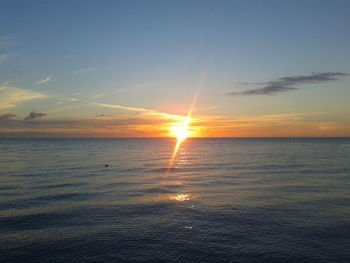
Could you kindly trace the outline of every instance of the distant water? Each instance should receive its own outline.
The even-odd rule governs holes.
[[[341,262],[350,262],[350,139],[189,139],[181,147],[173,169],[169,174],[165,172],[175,141],[166,139],[3,139],[0,142],[0,262],[7,262]]]

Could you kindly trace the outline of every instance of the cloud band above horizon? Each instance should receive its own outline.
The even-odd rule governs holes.
[[[283,77],[276,80],[262,83],[242,83],[245,85],[261,85],[264,87],[238,92],[232,92],[226,94],[229,96],[245,96],[268,95],[275,95],[278,93],[290,91],[299,89],[297,85],[321,83],[338,80],[340,76],[341,77],[347,76],[350,74],[339,72],[326,72],[322,73],[313,73],[309,75],[291,76]]]

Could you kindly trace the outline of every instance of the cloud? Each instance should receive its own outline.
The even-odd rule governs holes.
[[[153,129],[157,129],[159,127],[157,125],[167,124],[169,122],[167,120],[157,119],[152,118],[132,117],[119,117],[117,116],[105,118],[101,117],[85,118],[75,118],[69,117],[58,119],[44,119],[37,122],[30,122],[26,121],[35,118],[40,118],[38,117],[33,117],[40,115],[40,117],[48,114],[31,112],[27,117],[22,120],[18,119],[19,120],[10,119],[6,120],[2,123],[0,123],[0,128],[16,128],[24,130],[28,128],[35,128],[42,131],[53,129],[58,129],[62,130],[69,129],[104,129],[108,130],[110,129],[115,130],[127,127],[130,127],[136,129],[141,126],[149,126]]]
[[[185,116],[170,114],[149,109],[97,103],[93,102],[82,101],[74,99],[74,101],[85,103],[99,107],[119,110],[123,111],[115,114],[104,113],[93,117],[82,117],[81,115],[75,116],[74,109],[63,118],[55,118],[56,115],[50,111],[50,118],[38,119],[47,115],[34,111],[24,118],[9,119],[0,122],[0,137],[79,137],[150,137],[167,136],[169,133],[169,127],[173,126],[182,122]]]
[[[47,78],[40,80],[37,81],[32,84],[34,85],[39,85],[49,82],[52,78],[52,76],[48,76]]]
[[[4,62],[9,58],[13,56],[12,54],[2,54],[4,55],[0,55],[0,64]]]
[[[11,119],[15,117],[16,117],[16,115],[9,113],[1,115],[0,116],[0,121],[10,120]]]
[[[51,119],[47,118],[37,121],[31,121],[20,119],[12,119],[0,121],[0,137],[112,137],[146,137],[169,136],[169,128],[174,124],[173,120],[151,116],[143,116],[139,115],[130,117],[121,117],[117,115],[104,116],[81,118],[69,117],[57,119]],[[240,117],[233,118],[222,116],[201,116],[191,121],[192,128],[198,136],[215,137],[278,137],[337,136],[348,136],[350,129],[350,123],[346,120],[335,120],[331,114],[329,118],[318,118],[319,115],[324,113],[289,113],[287,114],[257,115],[258,116]]]
[[[106,116],[102,117],[78,118],[73,117],[56,119],[44,119],[37,121],[14,119],[0,121],[0,137],[72,137],[147,137],[164,136],[168,131],[169,121],[164,119],[152,118],[147,118],[140,116],[125,117],[113,116]]]
[[[89,103],[98,106],[107,108],[111,108],[129,111],[143,113],[147,115],[152,115],[170,119],[181,120],[185,117],[184,116],[172,114],[165,113],[153,110],[141,108],[134,107],[130,107],[118,105],[107,104],[91,102],[87,102]]]
[[[16,104],[26,101],[35,99],[39,99],[47,97],[46,95],[38,92],[32,91],[31,90],[12,87],[8,86],[5,82],[5,84],[0,84],[0,110],[5,109],[12,108],[16,106]]]
[[[231,92],[226,95],[233,96],[242,96],[265,95],[274,95],[278,93],[285,92],[298,89],[297,85],[307,84],[320,83],[338,80],[340,76],[341,77],[347,76],[348,74],[340,72],[326,72],[322,73],[313,73],[309,75],[299,76],[295,76],[283,77],[273,81],[262,83],[255,83],[255,85],[263,85],[263,87],[255,89],[252,89],[240,92]],[[250,83],[242,83],[246,85]],[[254,86],[254,83],[250,84]]]
[[[35,112],[32,111],[28,116],[23,119],[26,120],[31,120],[40,118],[47,115],[48,114],[43,113]]]

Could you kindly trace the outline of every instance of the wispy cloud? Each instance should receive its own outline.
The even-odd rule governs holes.
[[[24,118],[24,120],[32,120],[40,118],[47,115],[48,114],[38,112],[34,112],[32,111],[29,115]]]
[[[49,82],[51,79],[52,81],[52,76],[49,76],[45,78],[37,81],[32,84],[34,85],[39,85]]]
[[[165,113],[154,110],[147,109],[143,108],[131,107],[118,105],[108,104],[99,103],[91,102],[87,102],[94,105],[103,107],[108,108],[112,108],[117,109],[130,111],[144,113],[148,115],[154,115],[166,118],[174,119],[178,120],[182,120],[184,117],[184,116],[172,114]]]
[[[0,64],[4,62],[9,59],[9,58],[13,56],[12,54],[2,54],[4,55],[0,55]]]
[[[35,91],[13,87],[12,87],[5,83],[6,84],[0,84],[0,110],[16,107],[16,104],[27,101],[35,99],[41,99],[47,97],[46,95]]]
[[[265,95],[274,95],[278,93],[285,92],[292,90],[300,89],[296,86],[306,84],[320,83],[338,80],[340,76],[341,77],[347,76],[348,74],[340,72],[325,72],[323,73],[314,73],[309,75],[293,76],[283,77],[276,80],[263,83],[244,83],[244,85],[263,85],[263,87],[258,88],[254,89],[250,89],[245,91],[228,93],[227,95],[232,96],[242,96]]]
[[[9,113],[4,114],[0,115],[0,121],[10,120],[11,119],[15,117],[16,117],[16,115]]]
[[[315,112],[311,113],[294,113],[278,114],[260,115],[245,117],[232,118],[224,116],[205,116],[192,125],[200,126],[204,135],[210,137],[307,137],[348,136],[350,129],[350,123],[346,120],[335,120],[333,116],[326,119],[324,115],[321,119],[317,117],[320,113]]]
[[[168,120],[156,118],[145,118],[140,116],[124,117],[113,116],[115,117],[106,117],[80,118],[72,117],[56,119],[41,119],[37,121],[32,121],[34,114],[30,113],[26,119],[11,119],[0,121],[0,136],[11,137],[15,136],[24,137],[33,137],[31,136],[48,137],[52,136],[55,137],[146,137],[163,136],[168,132],[164,127],[168,125]],[[41,114],[40,117],[35,117],[33,119],[43,117]]]

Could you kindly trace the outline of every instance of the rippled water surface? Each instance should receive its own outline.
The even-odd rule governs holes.
[[[0,144],[0,262],[350,262],[350,139],[189,139],[181,147],[172,170],[168,174],[165,169],[171,156],[175,141],[168,139],[1,139]]]

